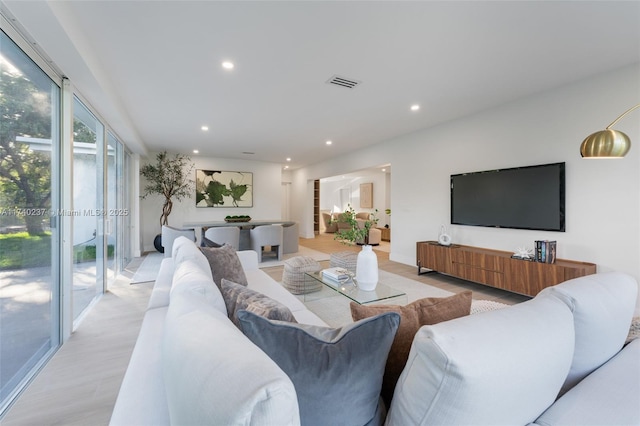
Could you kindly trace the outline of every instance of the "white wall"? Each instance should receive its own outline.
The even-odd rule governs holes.
[[[621,160],[584,160],[579,155],[580,142],[590,133],[601,130],[628,108],[640,102],[640,65],[635,65],[566,86],[471,116],[385,142],[376,146],[302,169],[294,172],[292,202],[299,207],[311,204],[307,182],[313,179],[337,175],[383,163],[392,163],[390,200],[392,213],[391,260],[415,266],[415,241],[437,239],[441,224],[448,224],[453,242],[510,251],[522,246],[531,247],[536,239],[551,239],[558,240],[558,257],[597,263],[599,271],[617,270],[626,272],[640,280],[640,124],[637,111],[620,122],[614,127],[628,134],[634,143],[627,157]],[[449,183],[450,175],[455,173],[566,161],[566,233],[499,229],[449,225],[450,204]],[[308,234],[312,224],[305,218],[297,218],[301,223],[302,232]],[[429,113],[429,106],[424,106],[421,113]]]
[[[184,223],[199,222],[222,221],[226,215],[248,215],[257,220],[280,220],[282,212],[281,200],[282,196],[281,182],[282,178],[281,166],[278,164],[244,160],[203,157],[193,155],[189,157],[195,165],[192,178],[195,181],[195,169],[253,172],[253,208],[239,208],[225,207],[209,208],[195,207],[195,195],[180,202],[174,201],[173,209],[169,219],[169,226],[182,227]],[[142,243],[145,251],[154,251],[153,238],[162,231],[159,220],[162,209],[163,198],[159,196],[149,196],[140,202],[142,237]],[[155,162],[156,153],[152,153],[143,163]],[[141,178],[140,189],[145,183]]]

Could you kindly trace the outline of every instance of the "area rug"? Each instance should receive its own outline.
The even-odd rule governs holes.
[[[268,258],[269,254],[263,254],[263,262],[259,263],[259,268],[262,268],[278,266],[282,266],[287,259],[298,256],[307,256],[312,258],[317,261],[324,261],[329,260],[330,256],[329,254],[320,252],[303,246],[299,246],[298,252],[283,255],[282,260],[278,260],[274,258]]]
[[[135,273],[131,280],[131,284],[136,284],[146,282],[155,281],[162,261],[164,257],[164,254],[157,252],[152,252],[147,254]]]

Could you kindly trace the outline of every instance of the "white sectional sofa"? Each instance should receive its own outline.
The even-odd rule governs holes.
[[[149,302],[148,308],[115,405],[110,424],[125,426],[142,425],[157,426],[175,424],[227,425],[236,424],[300,424],[295,391],[289,379],[263,352],[250,342],[228,318],[224,302],[220,292],[213,281],[209,263],[194,242],[181,236],[173,244],[172,257],[163,259]],[[248,287],[267,295],[288,307],[299,323],[327,326],[325,322],[310,311],[296,298],[259,268],[255,251],[238,251],[238,255],[248,281]],[[172,386],[167,386],[164,376],[170,376]],[[175,414],[172,422],[169,413],[170,405]]]
[[[638,284],[631,277],[617,273],[606,273],[576,279],[548,289],[532,300],[506,308],[477,314],[421,328],[415,338],[407,364],[399,380],[386,421],[388,425],[474,424],[546,425],[607,425],[640,424],[640,339],[623,347],[635,305]],[[301,424],[295,387],[285,373],[229,320],[221,293],[213,282],[209,263],[193,242],[181,237],[174,244],[171,257],[163,261],[136,344],[113,411],[110,425],[230,425],[234,424],[275,425]],[[258,268],[256,252],[237,252],[250,287],[289,307],[297,322],[322,326],[326,324],[279,284]],[[349,395],[336,395],[339,402]]]

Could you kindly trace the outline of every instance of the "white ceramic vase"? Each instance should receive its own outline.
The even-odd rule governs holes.
[[[361,252],[358,253],[356,267],[356,279],[358,287],[362,290],[367,291],[375,290],[378,280],[378,267],[377,256],[373,251],[371,245],[363,245]]]

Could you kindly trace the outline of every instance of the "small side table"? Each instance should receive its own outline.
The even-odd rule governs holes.
[[[390,242],[390,236],[391,236],[390,232],[390,228],[382,227],[381,227],[377,229],[381,230],[381,240],[384,241]]]

